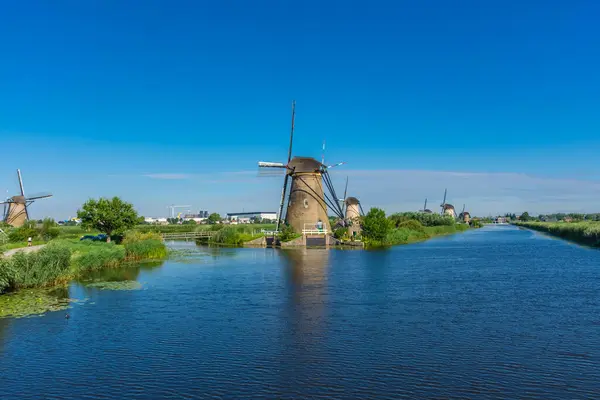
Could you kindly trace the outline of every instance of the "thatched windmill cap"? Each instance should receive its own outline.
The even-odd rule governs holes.
[[[347,197],[345,201],[346,205],[357,205],[361,202],[355,197]]]
[[[294,157],[288,165],[288,168],[295,173],[314,173],[319,171],[323,167],[322,163],[311,157]]]
[[[444,205],[444,210],[450,209],[454,209],[454,206],[451,204],[447,204],[449,203],[445,204]]]
[[[25,196],[14,196],[11,198],[14,203],[19,204],[26,204],[26,201]]]

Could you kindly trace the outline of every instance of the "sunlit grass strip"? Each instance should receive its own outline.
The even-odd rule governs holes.
[[[574,223],[562,222],[516,222],[515,225],[547,233],[551,235],[583,244],[595,247],[600,247],[600,222],[593,222],[578,222]]]

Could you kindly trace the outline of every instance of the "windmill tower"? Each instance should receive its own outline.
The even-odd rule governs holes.
[[[447,189],[445,189],[443,201],[441,205],[441,214],[442,216],[447,215],[452,216],[450,217],[456,218],[456,214],[454,206],[452,204],[446,203],[447,191]]]
[[[6,223],[15,227],[21,227],[29,218],[29,213],[28,208],[35,200],[52,197],[52,194],[42,194],[29,197],[25,196],[22,178],[20,170],[17,168],[17,173],[20,189],[20,195],[13,196],[0,203],[4,205],[3,220]]]
[[[344,163],[328,166],[312,157],[292,157],[292,151],[295,117],[295,102],[292,102],[292,120],[287,163],[271,162],[258,162],[259,168],[274,168],[286,171],[283,185],[276,230],[279,231],[280,222],[283,218],[297,233],[301,233],[305,230],[313,230],[319,227],[326,232],[331,231],[328,215],[328,206],[339,218],[343,218],[343,212],[335,194],[328,170]],[[287,207],[284,219],[282,210],[287,199]],[[288,182],[291,178],[291,183],[288,196],[286,196],[288,189]]]
[[[344,223],[348,228],[348,233],[350,237],[354,237],[361,233],[360,217],[364,215],[364,213],[359,199],[355,197],[347,197],[348,179],[347,177],[345,188],[344,197],[342,200],[344,215]]]

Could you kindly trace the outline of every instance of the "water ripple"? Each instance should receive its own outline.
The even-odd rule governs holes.
[[[137,279],[146,290],[130,291],[99,291],[76,286],[71,290],[89,297],[91,301],[74,307],[68,320],[60,313],[50,313],[36,319],[0,320],[0,397],[10,399],[60,398],[65,399],[351,399],[366,398],[389,399],[504,399],[508,398],[561,399],[600,398],[600,327],[598,316],[600,294],[598,252],[511,228],[482,230],[380,252],[310,250],[284,251],[257,249],[195,250],[191,261],[174,260],[151,270],[141,270]]]

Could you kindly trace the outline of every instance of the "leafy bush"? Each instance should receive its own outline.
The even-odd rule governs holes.
[[[162,241],[162,237],[160,233],[151,231],[147,232],[142,232],[135,230],[131,231],[127,231],[125,235],[122,242],[124,245],[135,242],[149,240],[153,240]]]
[[[424,231],[424,227],[423,226],[419,221],[413,220],[408,220],[398,224],[398,228],[403,228],[416,231]]]
[[[35,238],[38,237],[38,232],[36,229],[36,225],[35,221],[26,221],[21,227],[11,230],[8,234],[10,242],[23,242],[27,241],[29,237]]]
[[[335,239],[342,239],[347,236],[348,232],[348,229],[346,228],[341,227],[334,230],[333,234]]]
[[[482,221],[478,219],[475,219],[470,221],[470,226],[473,228],[480,228],[484,225]]]
[[[241,240],[240,233],[235,228],[231,227],[226,227],[221,229],[211,238],[210,243],[220,244],[235,245],[241,244]]]
[[[362,236],[369,242],[375,242],[383,244],[387,235],[391,228],[391,222],[387,219],[383,210],[378,208],[371,208],[367,215],[362,218]]]
[[[455,220],[450,216],[431,213],[417,212],[406,212],[402,213],[398,213],[392,214],[389,218],[392,222],[395,227],[399,227],[401,223],[406,221],[413,220],[420,222],[424,226],[442,226],[444,225],[449,226],[454,224]]]
[[[42,240],[47,241],[57,238],[60,234],[60,230],[54,219],[47,218],[42,221],[41,225],[38,229],[39,235]]]
[[[291,225],[287,224],[283,224],[280,229],[279,240],[282,242],[286,242],[294,239],[300,236],[299,234],[295,232],[294,228]]]

